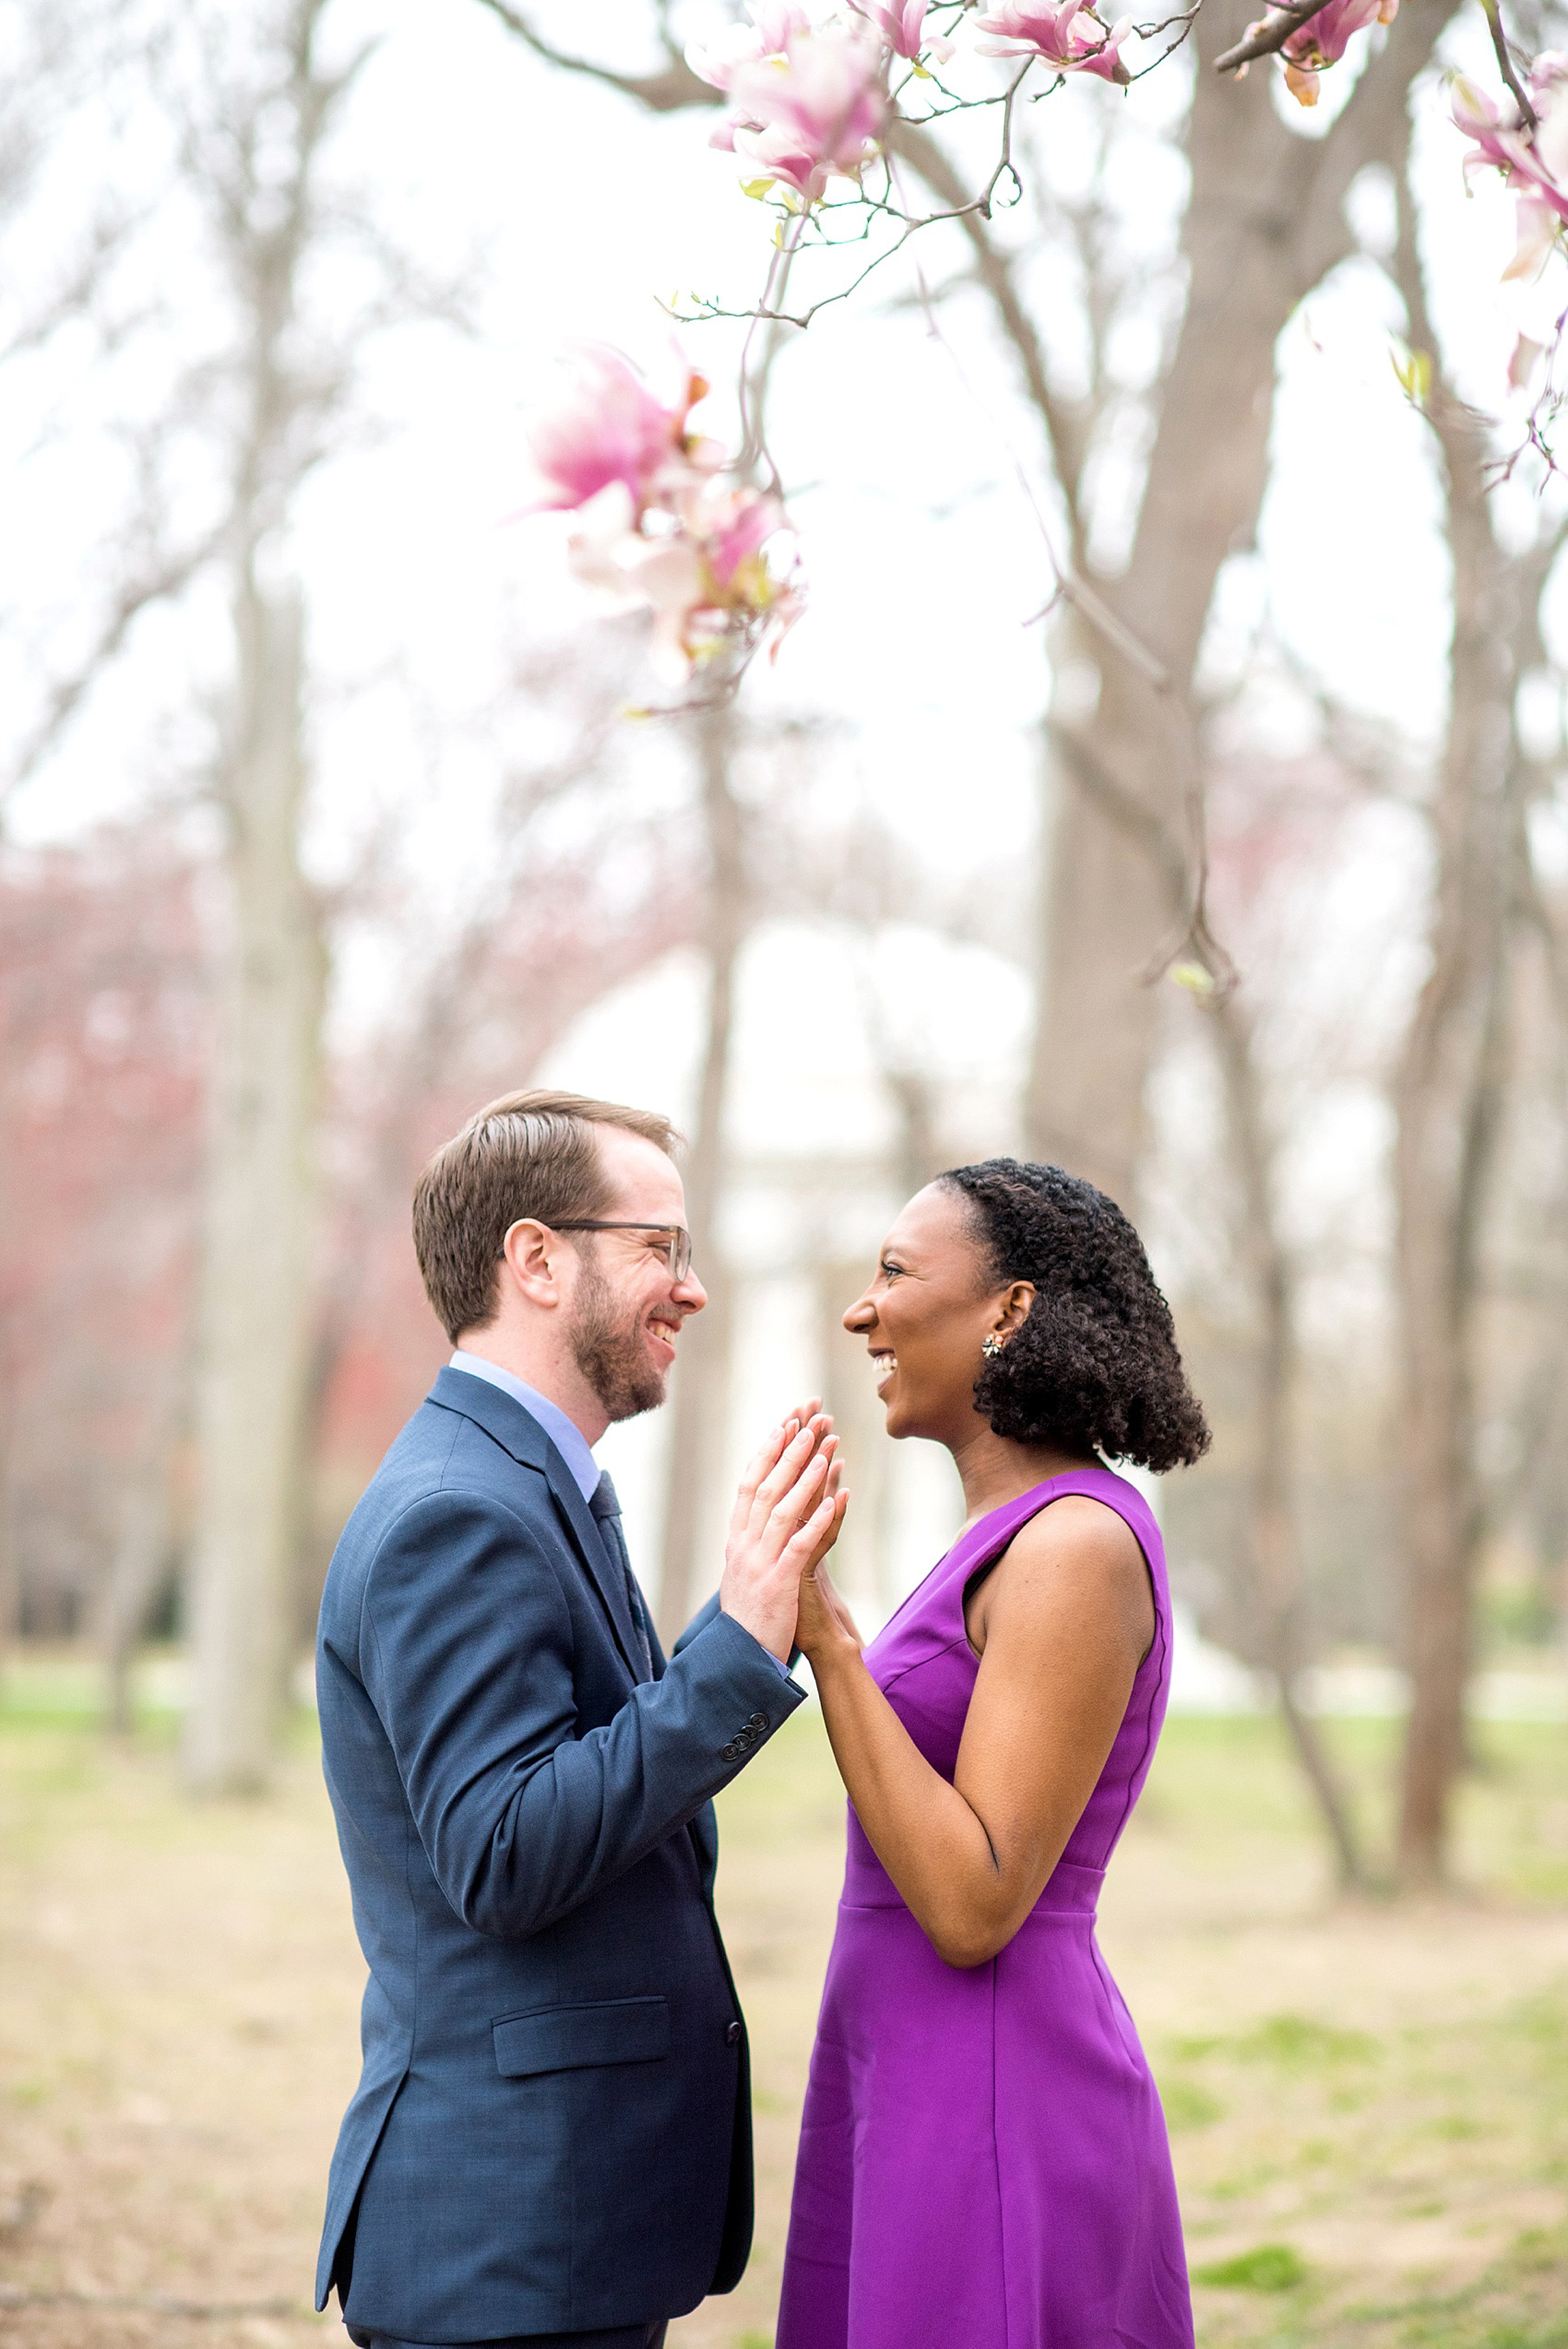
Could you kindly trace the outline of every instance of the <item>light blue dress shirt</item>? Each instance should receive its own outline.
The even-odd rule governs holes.
[[[517,1401],[544,1430],[564,1460],[585,1499],[591,1498],[601,1473],[584,1434],[558,1405],[500,1365],[460,1348],[452,1354],[450,1368],[487,1380]]]

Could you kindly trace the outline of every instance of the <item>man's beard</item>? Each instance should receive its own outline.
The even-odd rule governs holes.
[[[574,1360],[612,1423],[619,1423],[659,1407],[664,1401],[666,1374],[650,1360],[643,1339],[641,1312],[622,1310],[612,1286],[592,1264],[584,1264],[576,1287],[575,1318],[569,1336]]]

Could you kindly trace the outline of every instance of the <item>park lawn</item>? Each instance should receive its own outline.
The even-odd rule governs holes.
[[[1168,2105],[1205,2346],[1304,2343],[1344,2349],[1547,2349],[1568,2332],[1568,1729],[1529,1724],[1487,1725],[1464,1806],[1465,1898],[1423,1907],[1335,1901],[1298,1784],[1272,1722],[1175,1720],[1106,1889],[1100,1938],[1144,2033]],[[71,1681],[21,1670],[0,1713],[0,2342],[8,2349],[260,2349],[342,2333],[307,2310],[323,2179],[339,2115],[356,2071],[360,1966],[308,1717],[300,1717],[279,1793],[263,1804],[196,1806],[178,1793],[167,1723],[151,1720],[132,1751],[108,1748],[73,1706]],[[724,1797],[721,1907],[754,2043],[759,2182],[758,2246],[742,2288],[673,2328],[672,2349],[765,2349],[772,2337],[794,2135],[842,1855],[842,1801],[816,1714],[804,1710]],[[1379,1832],[1391,1733],[1382,1724],[1332,1724]]]

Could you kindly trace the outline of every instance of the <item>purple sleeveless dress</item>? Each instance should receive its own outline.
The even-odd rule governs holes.
[[[1055,1870],[1015,1938],[989,1963],[958,1971],[937,1957],[849,1811],[846,1878],[811,2067],[794,2187],[776,2349],[1192,2349],[1194,2337],[1181,2225],[1162,2110],[1132,2021],[1095,1942],[1095,1906],[1107,1862],[1144,1784],[1165,1711],[1170,1667],[1170,1613],[1162,1544],[1151,1513],[1134,1486],[1107,1471],[1060,1475],[992,1512],[961,1537],[866,1651],[866,1663],[926,1759],[951,1782],[978,1666],[963,1621],[964,1587],[1034,1514],[1066,1494],[1090,1495],[1130,1525],[1148,1562],[1158,1623],[1109,1759]]]

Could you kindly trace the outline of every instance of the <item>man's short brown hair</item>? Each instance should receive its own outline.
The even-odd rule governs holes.
[[[488,1325],[495,1317],[497,1269],[506,1231],[518,1220],[534,1219],[550,1225],[603,1214],[611,1197],[593,1128],[603,1126],[630,1131],[674,1157],[678,1136],[663,1115],[563,1091],[522,1091],[502,1096],[476,1114],[426,1164],[414,1191],[412,1216],[414,1245],[427,1295],[449,1339]]]

